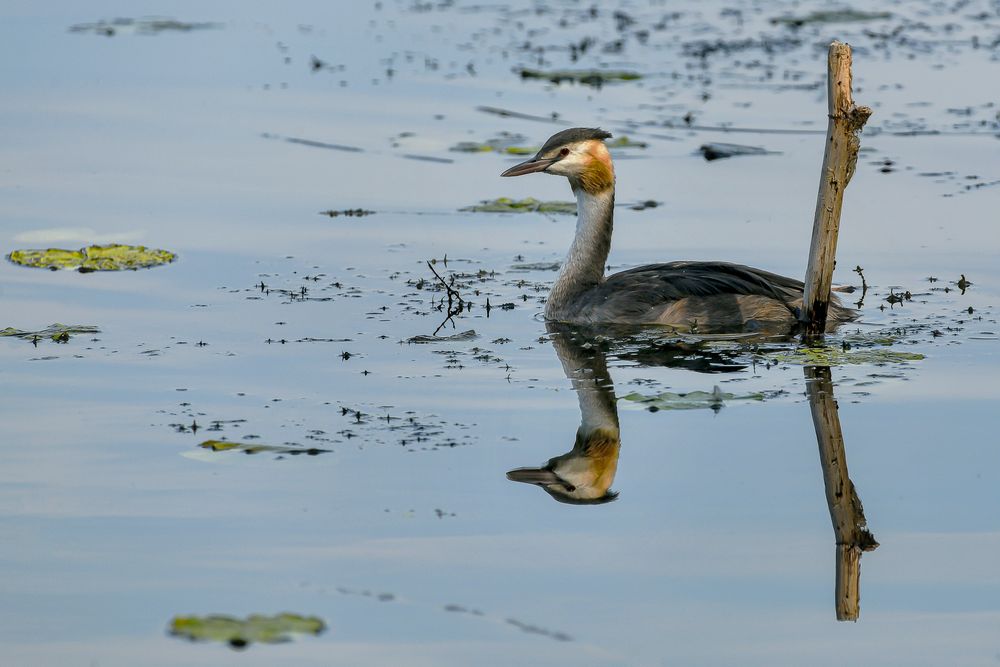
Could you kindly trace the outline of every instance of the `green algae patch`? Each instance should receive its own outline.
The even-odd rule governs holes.
[[[763,402],[767,396],[762,392],[739,395],[721,391],[717,385],[711,392],[703,391],[695,391],[684,393],[664,392],[653,395],[647,395],[635,392],[623,396],[621,400],[637,403],[652,411],[665,410],[681,410],[710,409],[717,410],[728,404],[743,402]]]
[[[517,71],[522,79],[529,79],[544,80],[557,85],[565,82],[578,84],[599,88],[608,83],[633,81],[641,79],[642,75],[634,71],[620,70],[540,70],[528,68],[522,68]]]
[[[214,641],[228,644],[232,648],[244,648],[255,642],[269,644],[289,642],[294,635],[318,635],[326,629],[325,623],[318,617],[284,613],[270,616],[254,614],[244,619],[224,615],[194,616],[177,616],[172,619],[168,631],[170,635],[187,639],[191,641]]]
[[[117,244],[94,245],[75,250],[56,249],[58,248],[15,250],[6,256],[9,261],[22,266],[55,270],[61,269],[74,270],[81,272],[136,270],[171,263],[176,259],[176,254],[166,250]]]
[[[803,16],[784,16],[772,18],[770,22],[776,25],[785,25],[796,28],[809,24],[824,24],[839,23],[862,22],[887,19],[893,15],[889,12],[879,11],[872,12],[856,10],[849,9],[825,10],[819,10]]]
[[[315,448],[309,448],[286,445],[270,445],[259,443],[246,443],[212,439],[200,443],[198,447],[214,452],[239,452],[249,455],[265,453],[271,453],[285,455],[301,455],[314,456],[323,453],[327,453],[331,450]]]
[[[903,363],[923,360],[925,356],[919,353],[907,352],[883,348],[851,349],[844,350],[838,347],[803,347],[793,350],[764,354],[765,358],[774,363],[786,363],[807,366],[817,366],[826,367],[850,365],[877,365]]]
[[[515,200],[510,198],[503,197],[492,200],[484,200],[478,204],[460,209],[460,211],[473,212],[502,213],[542,213],[565,214],[576,214],[577,207],[576,202],[564,201],[541,201],[530,197],[520,200]]]
[[[11,327],[0,329],[0,337],[15,337],[31,341],[36,343],[40,340],[47,339],[60,343],[68,342],[72,335],[85,334],[94,334],[99,333],[99,327],[87,325],[67,325],[56,323],[43,329],[35,331],[22,330]]]

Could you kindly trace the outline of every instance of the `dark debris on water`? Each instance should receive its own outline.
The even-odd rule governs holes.
[[[322,211],[318,214],[327,216],[332,218],[337,217],[363,217],[373,215],[376,211],[359,208],[349,209],[335,210],[333,209]]]

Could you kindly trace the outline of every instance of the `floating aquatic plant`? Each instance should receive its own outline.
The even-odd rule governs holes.
[[[907,352],[884,348],[844,349],[837,347],[805,347],[765,354],[765,358],[775,363],[785,363],[809,366],[836,366],[866,364],[876,365],[894,363],[900,363],[923,360],[925,356],[919,353]]]
[[[524,135],[507,132],[502,132],[493,138],[482,142],[472,141],[462,141],[449,148],[454,152],[480,153],[487,152],[496,152],[517,155],[534,154],[538,148],[523,145],[528,140]]]
[[[648,147],[648,144],[644,142],[634,140],[626,135],[622,135],[605,142],[609,149],[614,149],[637,148],[644,149]]]
[[[755,402],[764,401],[767,396],[762,392],[757,392],[740,395],[724,392],[717,386],[711,392],[703,391],[695,391],[684,393],[664,392],[653,395],[647,395],[636,392],[632,392],[622,397],[622,400],[638,403],[652,410],[675,410],[708,409],[718,410],[726,404],[737,402]]]
[[[273,644],[291,641],[292,635],[299,634],[318,635],[326,629],[325,623],[319,618],[288,613],[283,613],[272,616],[254,614],[244,619],[224,615],[194,616],[177,616],[172,619],[168,630],[171,635],[188,639],[192,641],[214,641],[227,643],[234,648],[244,648],[254,642]]]
[[[478,336],[474,329],[461,332],[446,336],[439,336],[417,335],[406,339],[406,342],[412,344],[422,344],[448,342],[465,341],[475,340]]]
[[[214,452],[235,451],[250,455],[262,453],[270,453],[294,455],[306,455],[313,456],[331,451],[325,449],[278,445],[271,445],[256,443],[244,443],[213,439],[202,442],[197,446]]]
[[[16,337],[36,342],[41,339],[47,338],[57,342],[67,342],[71,335],[82,334],[94,334],[99,333],[98,327],[87,325],[66,325],[55,323],[43,329],[35,331],[22,330],[10,327],[0,330],[0,337]]]
[[[575,214],[577,206],[576,202],[564,201],[541,201],[530,197],[520,200],[504,197],[491,200],[485,200],[478,204],[460,209],[462,211],[498,213],[537,213]]]
[[[94,245],[75,250],[56,249],[58,248],[15,250],[6,256],[9,261],[22,266],[54,270],[61,269],[71,269],[82,272],[133,270],[152,267],[173,262],[176,258],[176,254],[166,250],[119,244]]]

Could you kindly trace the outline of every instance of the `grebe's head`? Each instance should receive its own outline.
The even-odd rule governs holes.
[[[614,185],[614,171],[610,155],[603,139],[611,138],[612,134],[597,128],[572,128],[560,132],[549,138],[534,157],[503,172],[502,177],[517,176],[538,172],[563,176],[569,179],[574,190],[580,189],[595,195],[612,189]]]

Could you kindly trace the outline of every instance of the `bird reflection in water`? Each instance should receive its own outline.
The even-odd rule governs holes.
[[[552,342],[566,375],[576,392],[581,412],[581,421],[572,450],[549,460],[544,466],[536,468],[519,468],[506,473],[509,480],[537,485],[558,501],[571,504],[600,504],[616,500],[618,493],[610,490],[616,473],[620,446],[620,435],[616,396],[607,365],[604,347],[610,341],[618,342],[615,357],[647,366],[669,366],[710,373],[743,370],[747,365],[734,362],[723,353],[703,351],[685,344],[657,345],[625,336],[616,336],[629,329],[603,327],[586,327],[550,322],[546,325]]]
[[[604,352],[568,326],[550,323],[547,327],[552,335],[551,339],[566,375],[570,380],[577,395],[581,412],[581,421],[572,450],[549,460],[544,466],[537,468],[519,468],[506,473],[509,480],[538,485],[557,501],[573,504],[601,504],[615,500],[619,494],[610,490],[616,473],[620,447],[619,424],[615,392],[608,370]]]
[[[620,429],[615,391],[607,366],[605,348],[615,339],[606,335],[606,329],[597,337],[593,329],[549,322],[547,327],[560,362],[577,395],[581,413],[581,420],[572,450],[550,459],[544,466],[519,468],[506,473],[509,480],[537,485],[559,502],[571,504],[601,504],[616,500],[618,492],[611,490],[617,469],[620,447]],[[876,549],[879,545],[868,528],[862,504],[848,473],[846,454],[830,368],[806,366],[804,372],[807,396],[818,444],[825,490],[836,542],[835,603],[837,619],[856,621],[860,613],[860,559],[862,552]],[[740,371],[745,368],[735,357],[719,351],[708,351],[687,345],[627,345],[615,350],[615,357],[650,366],[665,366],[711,373]]]

